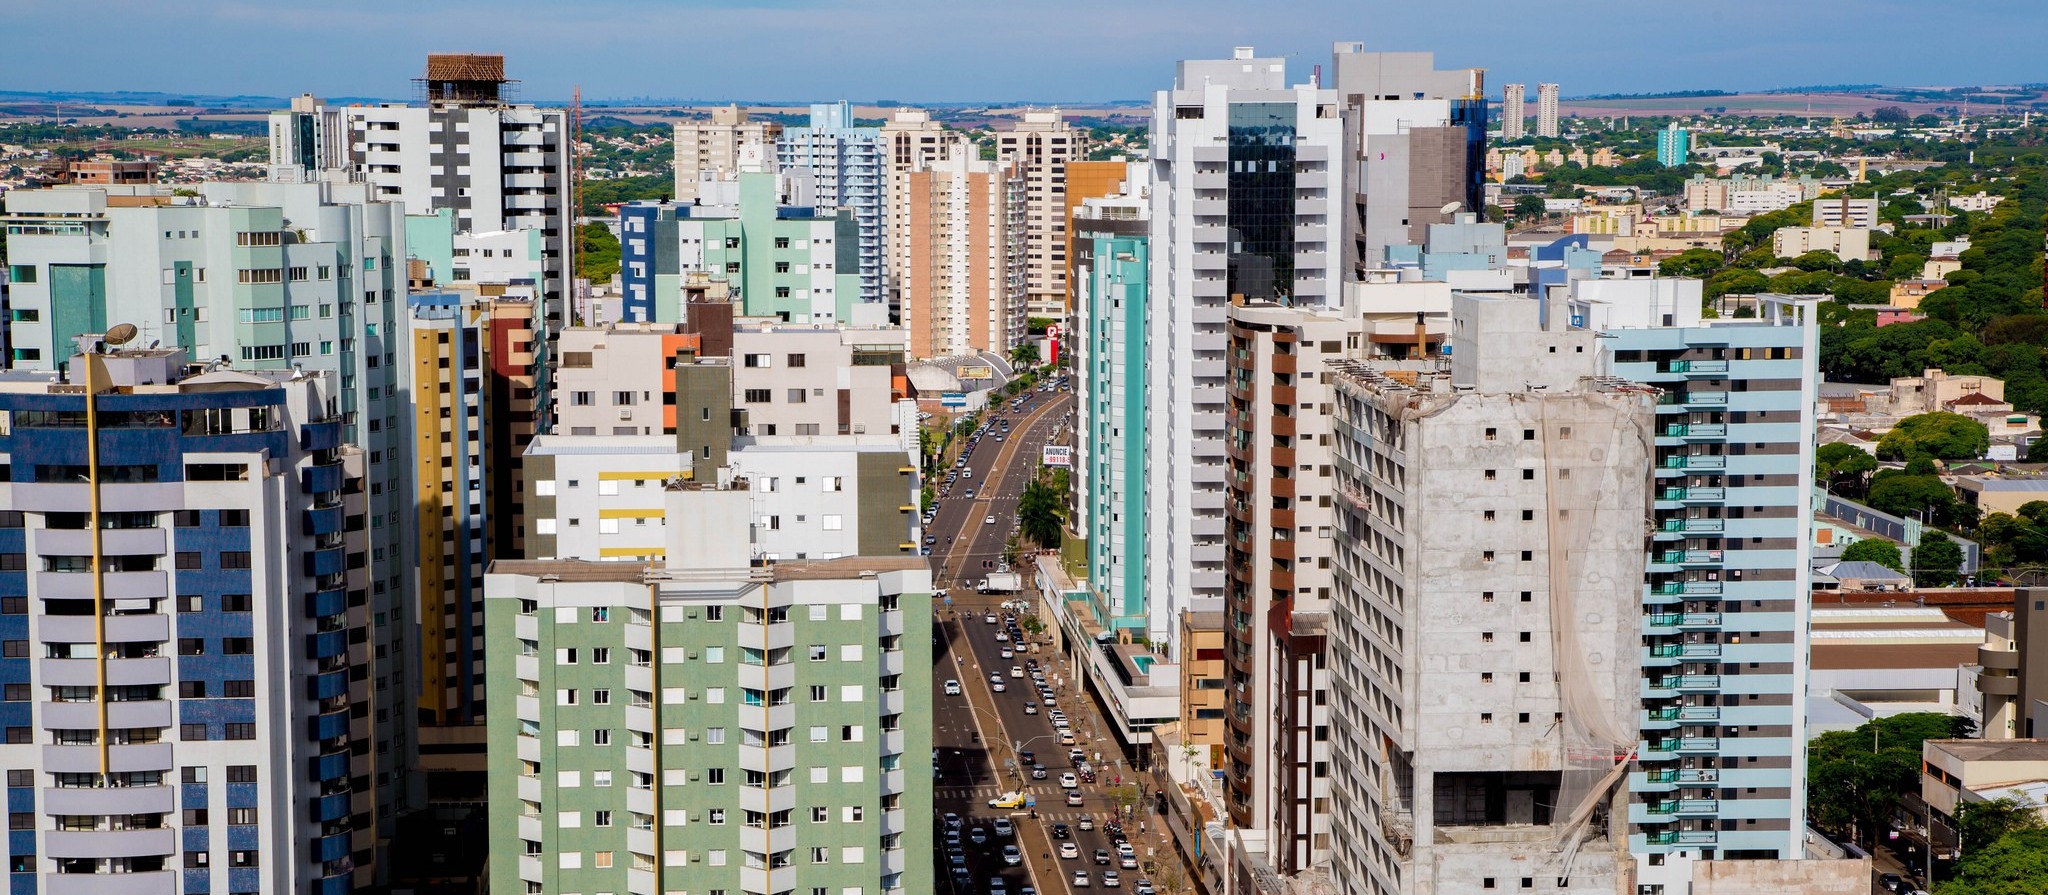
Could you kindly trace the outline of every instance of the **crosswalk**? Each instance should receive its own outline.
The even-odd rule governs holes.
[[[936,787],[933,794],[939,798],[972,798],[989,799],[1013,791],[1010,787],[992,786],[968,787]],[[1065,790],[1057,785],[1041,782],[1024,788],[1021,792],[1041,798],[1063,798]]]

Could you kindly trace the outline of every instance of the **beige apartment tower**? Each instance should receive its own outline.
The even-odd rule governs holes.
[[[1066,184],[1068,164],[1083,157],[1085,135],[1066,122],[1062,113],[1055,109],[1050,111],[1028,110],[1013,130],[998,133],[998,159],[1013,165],[1024,184],[1024,265],[1028,310],[1031,315],[1063,320],[1067,313],[1067,226]]]
[[[893,311],[900,311],[909,252],[896,236],[909,226],[907,180],[911,172],[956,154],[974,155],[974,147],[964,134],[948,129],[933,119],[930,112],[917,109],[898,109],[881,128],[885,194],[886,231],[890,234],[886,250],[885,269],[888,282],[888,300]]]
[[[903,269],[898,279],[901,321],[910,334],[909,354],[912,359],[946,357],[985,351],[1005,353],[1023,338],[1027,319],[1023,278],[1024,185],[1011,165],[973,158],[964,152],[912,170],[901,179],[902,225],[892,231],[891,250],[902,254]]]
[[[1519,140],[1526,135],[1526,118],[1525,97],[1526,85],[1518,83],[1505,84],[1504,91],[1501,139],[1505,141]]]
[[[1536,136],[1546,138],[1555,138],[1559,136],[1559,85],[1552,83],[1541,83],[1538,88],[1537,126]]]
[[[782,132],[782,124],[770,121],[751,121],[747,111],[734,104],[713,110],[710,121],[678,123],[674,127],[674,154],[675,200],[686,203],[699,197],[701,181],[731,178],[739,171],[740,149],[750,144],[760,145],[767,157],[772,158],[775,144]]]

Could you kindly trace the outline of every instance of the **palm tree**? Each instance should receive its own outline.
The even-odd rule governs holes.
[[[1035,344],[1027,342],[1014,346],[1009,353],[1009,357],[1013,365],[1021,367],[1035,365],[1039,359],[1039,351]]]
[[[1033,479],[1025,488],[1020,498],[1018,508],[1020,532],[1045,549],[1058,548],[1062,538],[1063,496],[1042,479]]]

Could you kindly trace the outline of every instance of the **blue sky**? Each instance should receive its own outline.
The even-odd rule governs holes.
[[[85,5],[55,0],[3,0],[8,49],[0,55],[0,90],[153,90],[216,94],[404,96],[428,51],[501,52],[531,100],[563,99],[579,83],[586,98],[895,99],[910,101],[1096,100],[1143,97],[1168,82],[1176,58],[1224,56],[1239,43],[1291,57],[1290,75],[1304,80],[1335,40],[1366,40],[1369,49],[1436,51],[1440,67],[1486,67],[1489,83],[1558,81],[1566,95],[1710,88],[1735,90],[1813,84],[1955,85],[2048,81],[2035,47],[2048,27],[2048,4],[2035,0],[1971,0],[1954,4],[1916,0],[1725,0],[1669,4],[1652,0],[1402,0],[1010,0],[288,0],[103,0]]]

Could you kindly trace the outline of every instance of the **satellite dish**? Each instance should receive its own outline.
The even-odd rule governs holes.
[[[104,343],[110,346],[116,346],[128,343],[138,336],[139,330],[134,324],[122,323],[109,328],[103,336]]]
[[[1454,213],[1462,207],[1462,201],[1453,201],[1441,207],[1440,213],[1447,215]]]

